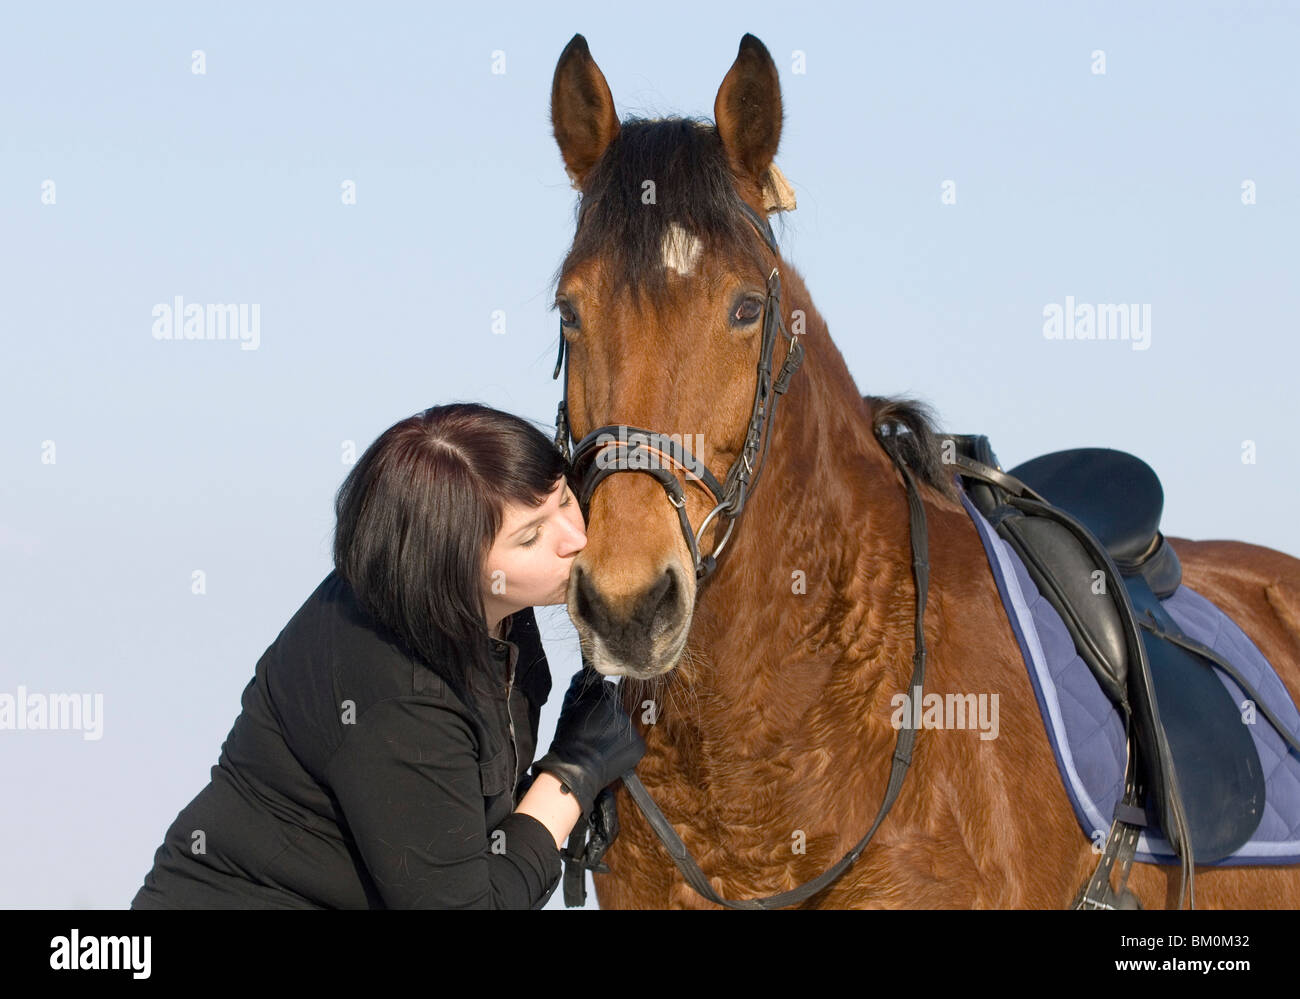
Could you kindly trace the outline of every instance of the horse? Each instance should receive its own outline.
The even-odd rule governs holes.
[[[998,737],[942,731],[919,732],[907,780],[867,848],[835,882],[798,904],[799,908],[1065,908],[1097,865],[1098,852],[1079,828],[1059,776],[1026,670],[976,531],[937,452],[941,435],[928,404],[861,394],[799,274],[759,238],[750,219],[794,206],[775,162],[784,118],[777,69],[762,42],[747,33],[715,96],[713,119],[619,119],[607,81],[578,34],[558,58],[550,97],[553,132],[570,182],[582,194],[575,235],[555,278],[566,383],[561,431],[578,439],[605,425],[651,428],[688,443],[672,473],[606,475],[585,500],[589,537],[571,572],[567,603],[586,662],[605,676],[622,678],[623,702],[648,747],[635,771],[720,897],[744,900],[792,890],[836,864],[868,828],[884,797],[897,735],[895,694],[908,689],[913,666],[915,590],[906,481],[876,432],[887,423],[906,427],[916,447],[916,487],[928,525],[930,576],[923,635],[929,658],[926,690],[998,694]],[[1300,560],[1251,543],[1171,539],[1189,585],[1230,614],[1276,668],[1293,699],[1300,688]],[[600,908],[719,908],[689,886],[622,785],[617,789],[619,832],[602,859],[609,870],[593,879]],[[703,481],[750,463],[746,419],[753,411],[763,303],[779,270],[782,320],[789,317],[803,355],[772,420],[740,518],[725,525]],[[1196,866],[1196,904],[1201,908],[1300,906],[1300,868]],[[1178,867],[1138,863],[1128,885],[1146,908],[1178,905]]]

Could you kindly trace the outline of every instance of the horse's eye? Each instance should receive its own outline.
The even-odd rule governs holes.
[[[747,299],[740,305],[732,315],[733,321],[740,324],[748,324],[757,320],[762,313],[763,303],[754,299]]]
[[[567,328],[575,328],[578,324],[578,317],[567,301],[562,301],[556,304],[562,321],[562,325]]]

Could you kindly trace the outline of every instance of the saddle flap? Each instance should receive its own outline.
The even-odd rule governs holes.
[[[1155,720],[1165,731],[1188,827],[1192,853],[1197,863],[1211,863],[1231,855],[1250,839],[1262,819],[1265,796],[1265,780],[1258,752],[1237,705],[1207,660],[1144,630],[1141,635],[1155,695]],[[1140,617],[1151,616],[1164,631],[1177,635],[1182,633],[1140,575],[1124,579],[1135,613]]]

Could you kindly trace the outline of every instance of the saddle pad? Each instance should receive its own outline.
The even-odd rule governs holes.
[[[979,533],[1010,622],[1022,652],[1067,795],[1086,836],[1098,845],[1103,844],[1123,788],[1126,756],[1122,718],[1074,647],[1074,642],[1055,608],[1042,596],[1016,553],[996,532],[962,490],[961,498]],[[1253,837],[1232,855],[1205,866],[1300,863],[1300,759],[1258,711],[1250,728],[1265,775],[1265,810]],[[1213,603],[1183,584],[1161,604],[1184,632],[1234,665],[1292,735],[1300,733],[1300,713],[1270,664],[1246,634]],[[1152,824],[1139,838],[1136,860],[1148,863],[1177,864],[1178,857]],[[1215,673],[1239,706],[1248,698],[1233,681],[1215,667]]]

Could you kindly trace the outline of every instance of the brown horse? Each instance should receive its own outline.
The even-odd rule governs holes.
[[[574,438],[616,422],[678,435],[719,480],[741,452],[754,395],[765,280],[778,262],[784,314],[806,353],[781,402],[761,476],[711,574],[699,585],[677,512],[651,475],[611,474],[590,497],[588,545],[576,560],[567,601],[587,660],[605,675],[624,675],[625,705],[649,747],[636,772],[722,897],[738,900],[776,894],[813,879],[843,857],[868,829],[883,797],[896,737],[891,698],[908,687],[913,655],[914,594],[905,483],[872,430],[882,419],[901,420],[931,447],[934,433],[924,406],[861,395],[797,271],[773,258],[744,215],[741,200],[762,214],[793,205],[774,162],[784,118],[777,71],[763,43],[747,34],[715,98],[713,123],[680,119],[619,121],[605,78],[578,34],[559,57],[552,90],[552,123],[564,164],[584,203],[573,245],[558,274],[557,299],[569,355],[568,412]],[[929,527],[931,578],[925,625],[928,691],[999,694],[1001,731],[990,741],[968,731],[921,731],[901,796],[856,865],[802,907],[1066,907],[1098,863],[1063,789],[1027,673],[975,528],[936,462],[918,476]],[[1244,542],[1173,540],[1187,583],[1232,616],[1280,672],[1293,698],[1300,689],[1300,560]],[[620,831],[594,884],[602,908],[717,908],[689,888],[623,787],[618,785]],[[1197,868],[1197,907],[1300,907],[1300,867]],[[1177,904],[1178,867],[1137,864],[1128,885],[1148,909]],[[715,504],[700,483],[682,479],[689,522],[697,530]],[[700,539],[702,554],[718,547],[725,527],[716,519]]]

